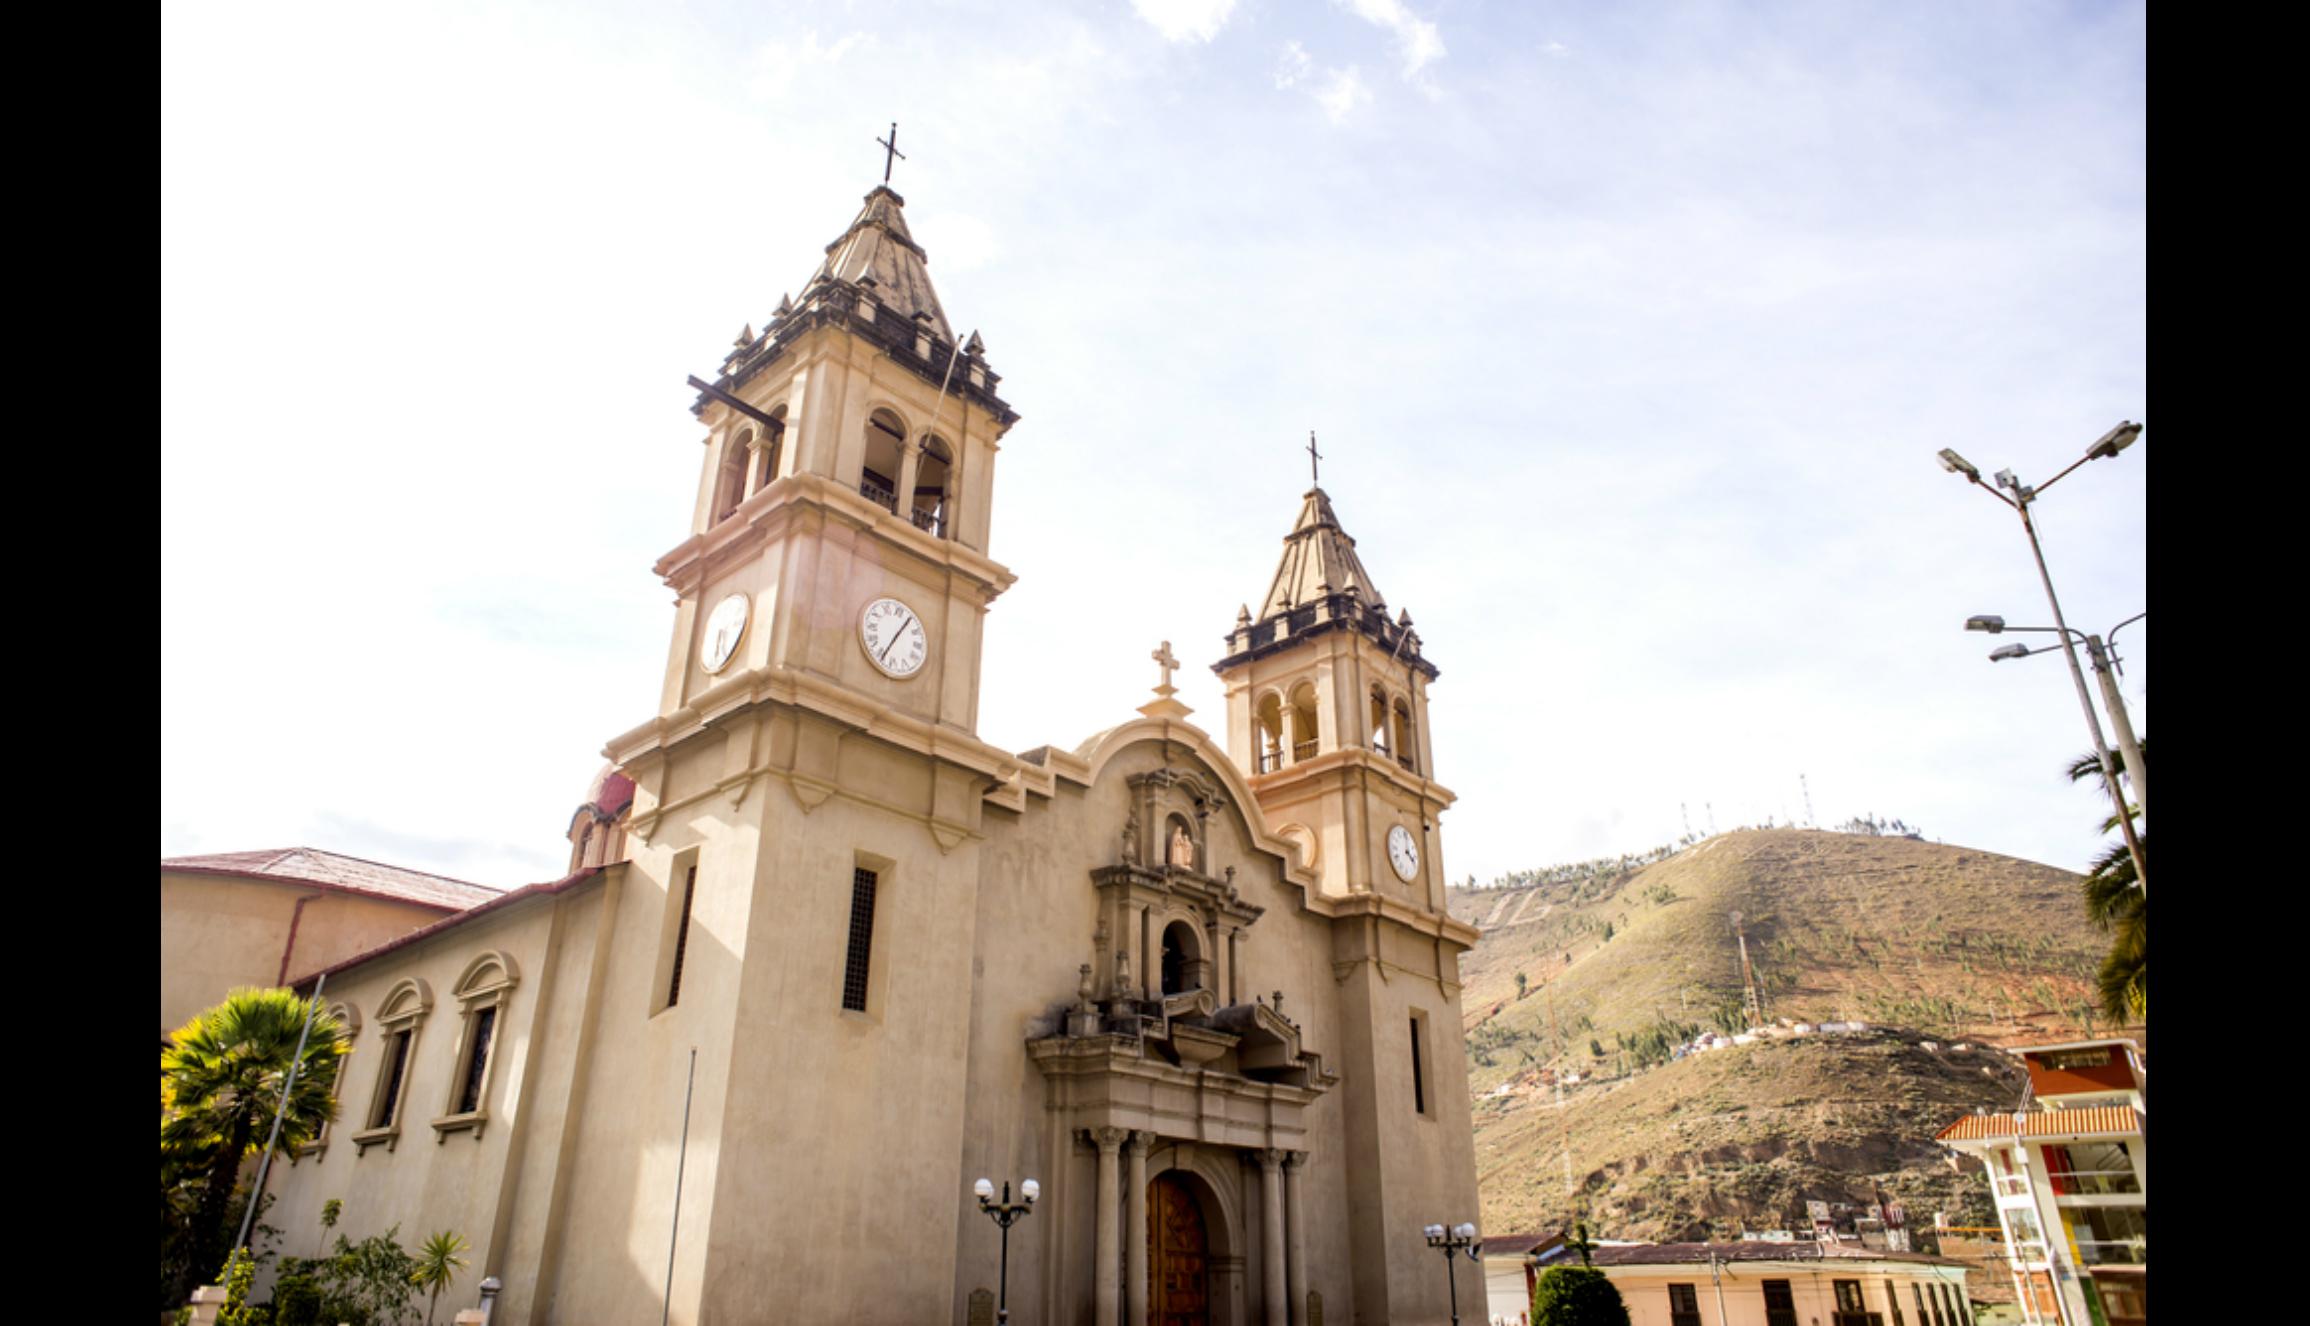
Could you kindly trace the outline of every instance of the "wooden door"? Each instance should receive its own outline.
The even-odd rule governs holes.
[[[1161,1175],[1150,1183],[1148,1236],[1149,1240],[1150,1307],[1154,1326],[1209,1326],[1208,1240],[1200,1206],[1183,1182],[1169,1175]]]

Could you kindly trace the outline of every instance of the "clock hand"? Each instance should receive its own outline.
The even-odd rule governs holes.
[[[877,656],[878,662],[887,661],[890,650],[894,647],[901,637],[905,628],[902,624],[894,630],[891,640]]]

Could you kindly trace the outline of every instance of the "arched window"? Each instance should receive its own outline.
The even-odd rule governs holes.
[[[1390,752],[1388,705],[1384,690],[1375,686],[1372,690],[1370,698],[1370,740],[1372,748],[1384,755]]]
[[[1260,698],[1255,712],[1255,753],[1256,773],[1273,772],[1283,765],[1283,710],[1281,697],[1272,691]]]
[[[367,1127],[353,1135],[353,1142],[362,1150],[381,1141],[391,1149],[397,1144],[410,1067],[417,1035],[433,1001],[430,987],[422,979],[408,978],[395,985],[380,1003],[376,1018],[383,1045],[368,1114]]]
[[[754,436],[753,430],[748,428],[726,436],[717,476],[711,524],[718,524],[730,516],[746,496],[747,467]]]
[[[753,477],[748,488],[749,496],[764,489],[779,476],[787,407],[782,405],[771,411],[772,422],[764,427],[760,436],[754,443]]]
[[[487,1119],[487,1101],[503,1004],[520,978],[512,957],[491,950],[477,956],[468,964],[455,989],[464,1017],[455,1072],[444,1115],[432,1121],[438,1133],[471,1127],[477,1136]]]
[[[1318,727],[1316,694],[1312,685],[1302,681],[1291,691],[1290,706],[1292,749],[1292,759],[1294,763],[1314,757],[1318,748]]]
[[[1198,854],[1193,834],[1184,818],[1173,814],[1167,821],[1166,842],[1166,860],[1168,864],[1179,868],[1193,870],[1197,868]]]
[[[888,409],[878,409],[870,416],[866,430],[866,445],[859,490],[862,495],[893,514],[898,511],[897,494],[898,478],[902,468],[906,438],[905,424]]]
[[[1397,760],[1404,768],[1417,771],[1416,756],[1417,747],[1414,737],[1410,710],[1407,701],[1399,697],[1394,703],[1393,712],[1392,744]]]
[[[950,493],[953,481],[953,453],[947,443],[934,435],[924,440],[918,461],[910,506],[910,518],[915,526],[941,538],[948,537],[952,516]]]
[[[1194,927],[1184,921],[1173,921],[1163,932],[1161,956],[1161,992],[1166,996],[1184,993],[1202,987],[1206,980],[1201,953],[1202,945]]]

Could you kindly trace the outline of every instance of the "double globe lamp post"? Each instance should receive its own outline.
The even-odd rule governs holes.
[[[2057,634],[2091,735],[2094,750],[2114,805],[2118,808],[2118,819],[2144,898],[2147,892],[2146,862],[2131,816],[2126,813],[2128,802],[2089,693],[2075,647],[2080,639],[2088,644],[2127,757],[2127,771],[2134,785],[2134,798],[2146,819],[2146,770],[2118,695],[2101,641],[2068,628],[2052,584],[2029,508],[2035,499],[2063,477],[2089,461],[2114,457],[2137,439],[2143,426],[2126,420],[2089,446],[2084,455],[2041,485],[2034,487],[2020,483],[2009,468],[1994,475],[1992,484],[1983,480],[1977,468],[1951,448],[1938,452],[1941,465],[2015,511],[2023,524],[2055,624],[2049,628],[2007,628],[2000,616],[1978,616],[1969,620],[1966,628],[1996,633],[2008,630],[2031,630]],[[1992,661],[2023,657],[2038,651],[2014,644],[1992,653]]]
[[[1479,1258],[1481,1244],[1476,1226],[1471,1223],[1462,1223],[1449,1229],[1440,1224],[1432,1224],[1425,1227],[1423,1232],[1430,1247],[1441,1250],[1446,1260],[1453,1326],[1459,1326],[1456,1290],[1455,1254],[1463,1251],[1472,1262]]]
[[[1013,1204],[1011,1198],[1011,1184],[1007,1179],[1003,1182],[1001,1201],[995,1199],[995,1189],[991,1180],[982,1177],[972,1185],[980,1210],[994,1219],[1002,1231],[997,1322],[1007,1323],[1007,1252],[1008,1232],[1012,1224],[1031,1212],[1041,1190],[1038,1181],[1029,1177],[1020,1184],[1021,1200]]]

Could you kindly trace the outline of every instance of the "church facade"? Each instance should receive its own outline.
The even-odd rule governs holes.
[[[330,1132],[272,1179],[286,1253],[317,1252],[323,1203],[343,1201],[337,1233],[460,1231],[473,1245],[471,1277],[498,1276],[497,1322],[929,1322],[1031,1321],[1105,1326],[1446,1321],[1448,1270],[1421,1230],[1477,1218],[1457,962],[1477,932],[1447,917],[1436,819],[1454,798],[1435,778],[1426,717],[1432,666],[1406,613],[1391,615],[1323,490],[1306,493],[1260,608],[1240,611],[1215,667],[1227,695],[1220,737],[1205,732],[1165,684],[1127,721],[1072,748],[1006,752],[976,735],[982,623],[1014,575],[989,555],[1000,444],[1015,419],[976,335],[958,346],[894,191],[875,189],[804,288],[697,388],[705,456],[688,534],[655,568],[678,598],[663,685],[650,717],[607,743],[609,763],[572,819],[569,876],[501,895],[326,970],[324,995],[355,1031]],[[1040,1193],[1004,1238],[971,1191],[979,1177]]]

